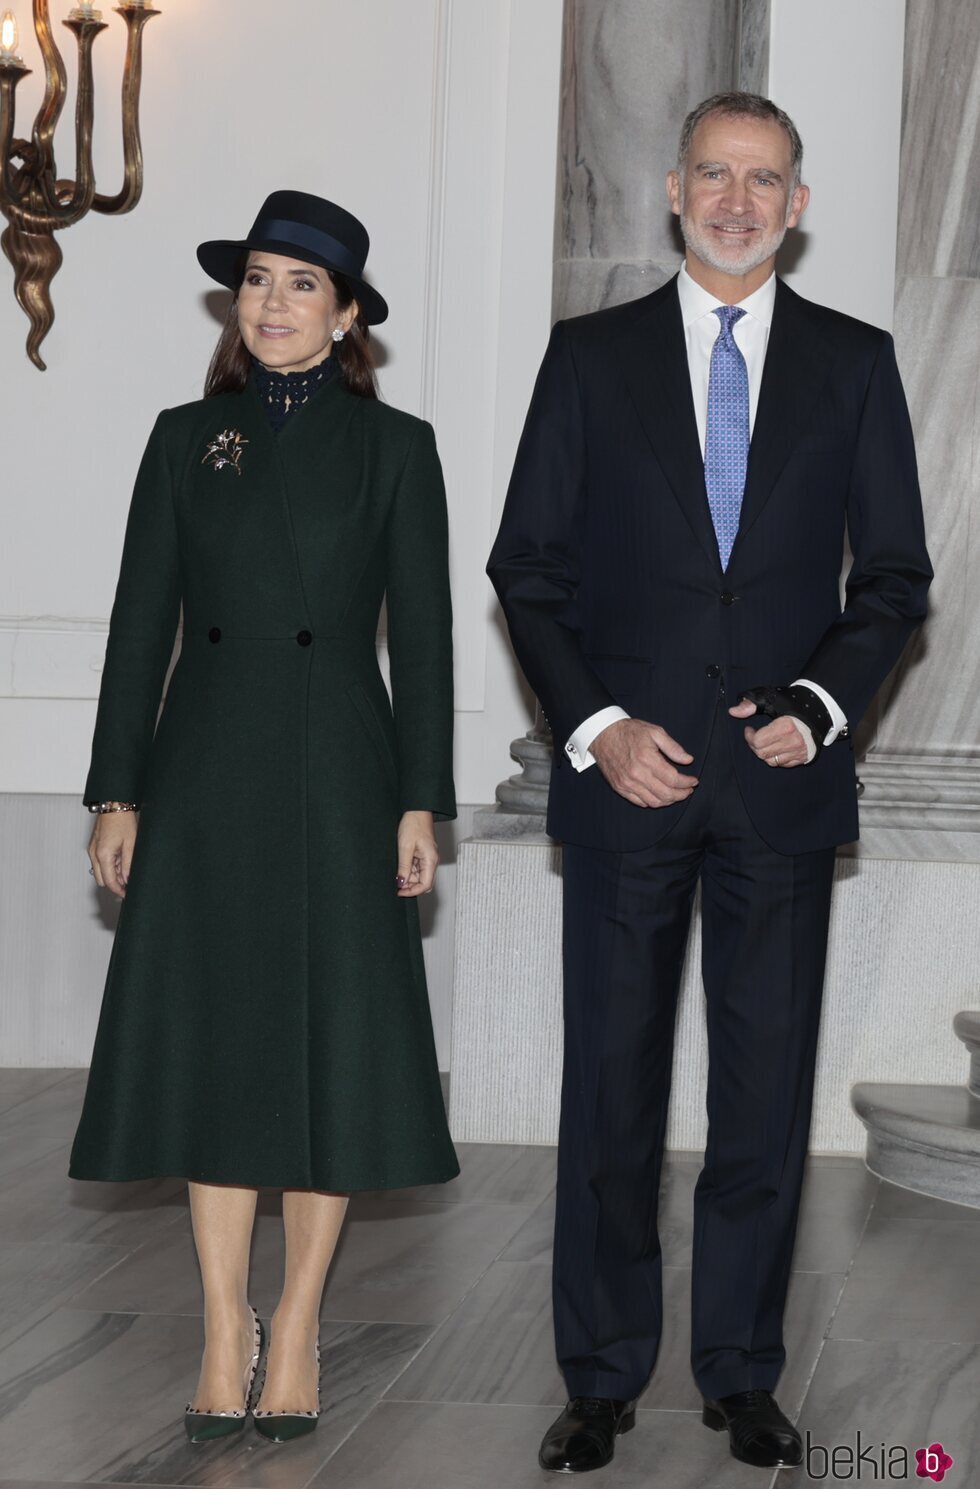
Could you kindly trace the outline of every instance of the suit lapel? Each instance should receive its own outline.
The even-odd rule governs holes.
[[[831,350],[807,316],[805,303],[779,279],[752,437],[738,531],[732,553],[734,559],[741,539],[761,514],[789,457],[802,436],[831,366]]]
[[[688,369],[687,351],[675,278],[649,297],[645,310],[618,340],[618,350],[626,381],[640,421],[657,460],[693,532],[720,570],[718,548],[707,500],[704,471]]]

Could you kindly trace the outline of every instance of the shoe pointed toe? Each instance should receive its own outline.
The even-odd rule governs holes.
[[[244,1430],[246,1418],[244,1411],[238,1415],[186,1411],[184,1418],[185,1432],[189,1441],[195,1444],[211,1442],[239,1434]]]
[[[285,1443],[313,1433],[317,1427],[318,1413],[309,1414],[287,1414],[264,1416],[258,1415],[253,1418],[255,1430],[270,1442]]]

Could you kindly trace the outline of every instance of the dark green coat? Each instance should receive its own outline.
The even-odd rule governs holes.
[[[85,801],[132,800],[141,804],[137,847],[112,953],[86,1100],[71,1159],[72,1177],[120,1181],[167,1175],[242,1185],[352,1190],[446,1181],[459,1171],[445,1121],[430,1021],[416,902],[395,897],[398,817],[409,808],[455,816],[451,763],[453,702],[446,504],[432,427],[381,403],[354,397],[335,377],[274,434],[254,386],[164,412],[156,423],[137,478],[114,606]],[[386,595],[393,712],[377,663],[376,629]],[[184,640],[158,725],[154,725],[182,602]],[[237,466],[207,452],[220,434],[240,451]]]

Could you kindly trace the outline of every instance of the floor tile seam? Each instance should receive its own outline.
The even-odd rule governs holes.
[[[429,1347],[443,1331],[447,1331],[463,1305],[496,1264],[500,1262],[504,1252],[514,1237],[512,1236],[459,1298],[455,1304],[434,1329],[432,1334],[420,1350]],[[530,1266],[534,1263],[518,1263],[509,1264],[515,1266]],[[393,1386],[405,1371],[401,1371],[394,1379]],[[379,1399],[387,1399],[387,1392]]]
[[[892,1215],[884,1211],[879,1212],[881,1219],[891,1225],[928,1226],[947,1225],[965,1229],[976,1229],[980,1224],[980,1208],[974,1212],[975,1217],[961,1219],[954,1216],[937,1216],[933,1217]],[[973,1207],[962,1207],[972,1210]]]
[[[319,1476],[341,1448],[370,1418],[384,1399],[384,1392],[376,1397],[368,1409],[350,1428],[328,1453],[325,1458],[299,1489],[306,1489]],[[414,1362],[431,1340],[433,1333],[420,1342],[418,1347],[405,1362],[402,1369],[398,1371],[392,1382],[393,1385]]]
[[[798,1416],[802,1416],[812,1384],[831,1333],[845,1291],[852,1274],[856,1258],[877,1204],[880,1191],[880,1184],[875,1193],[869,1206],[847,1267],[843,1273],[827,1274],[840,1276],[842,1281],[828,1319],[825,1325],[818,1348],[811,1367],[804,1383]],[[778,1481],[774,1478],[773,1485]]]
[[[917,1330],[907,1335],[885,1335],[877,1337],[869,1337],[858,1335],[827,1336],[824,1342],[841,1343],[883,1344],[949,1344],[973,1350],[980,1349],[980,1336],[973,1339],[964,1339],[954,1338],[947,1335],[931,1336]]]
[[[29,1095],[22,1097],[7,1107],[0,1109],[0,1118],[28,1101],[35,1100],[49,1092],[53,1091],[77,1074],[79,1070],[87,1067],[60,1067],[64,1072],[61,1077]],[[1,1069],[32,1071],[45,1069],[47,1067],[30,1067],[8,1066]]]
[[[41,1482],[53,1484],[65,1485],[67,1489],[188,1489],[186,1481],[182,1484],[172,1481],[155,1481],[84,1480],[57,1479],[49,1477]],[[0,1489],[10,1489],[13,1485],[34,1484],[40,1481],[19,1479],[11,1480],[0,1478]],[[262,1485],[252,1485],[236,1483],[233,1489],[263,1489]]]
[[[73,1296],[60,1305],[69,1311],[110,1316],[158,1318],[182,1318],[199,1320],[203,1318],[203,1306],[199,1311],[189,1312],[185,1310],[91,1306],[84,1306]],[[446,1315],[437,1319],[371,1318],[326,1315],[320,1315],[321,1325],[354,1325],[428,1329],[431,1338],[451,1315]],[[272,1311],[259,1308],[259,1317],[271,1316]],[[113,1269],[122,1262],[113,1262],[109,1270]],[[0,1478],[0,1489],[4,1482]],[[90,1285],[101,1279],[94,1279]]]
[[[455,1210],[477,1205],[489,1206],[500,1209],[517,1209],[526,1210],[529,1215],[537,1210],[543,1202],[549,1198],[553,1190],[549,1190],[545,1195],[529,1200],[510,1200],[496,1199],[484,1196],[475,1196],[470,1198],[453,1200],[412,1200],[405,1203],[424,1205],[441,1210]]]
[[[88,1250],[97,1245],[101,1245],[104,1250],[122,1252],[127,1256],[133,1255],[132,1249],[112,1243],[99,1243],[91,1241],[78,1241],[66,1238],[62,1240],[20,1239],[5,1239],[0,1236],[0,1251],[6,1248],[25,1247],[35,1254],[49,1250],[53,1251],[65,1248],[81,1251]],[[0,1478],[0,1486],[5,1481]]]
[[[480,1206],[498,1211],[512,1210],[525,1212],[525,1218],[529,1218],[539,1207],[540,1201],[525,1202],[497,1201],[482,1199],[461,1200],[459,1201],[417,1200],[399,1200],[381,1201],[380,1203],[406,1208],[410,1214],[421,1215],[443,1213]],[[370,1214],[360,1210],[355,1204],[352,1208],[352,1218],[359,1223],[363,1223],[373,1218]]]
[[[791,1275],[802,1276],[817,1276],[828,1277],[835,1276],[846,1277],[848,1273],[846,1268],[843,1268],[839,1267],[830,1268],[825,1271],[813,1268],[791,1268]],[[848,1267],[851,1265],[849,1261]]]
[[[85,1291],[102,1283],[113,1271],[122,1266],[129,1260],[133,1253],[124,1251],[123,1255],[108,1263],[106,1267],[94,1277],[88,1280],[74,1292],[68,1294],[64,1300],[64,1304],[70,1304],[75,1299],[83,1296]],[[89,1312],[93,1310],[78,1308],[77,1307],[75,1311]]]
[[[42,1137],[43,1142],[54,1144],[48,1152],[41,1154],[35,1153],[16,1162],[0,1176],[0,1188],[4,1188],[24,1170],[54,1157],[60,1151],[69,1152],[71,1145],[71,1139]],[[0,1127],[0,1140],[13,1140],[22,1135],[14,1131],[6,1132]],[[39,1135],[33,1135],[35,1139]]]

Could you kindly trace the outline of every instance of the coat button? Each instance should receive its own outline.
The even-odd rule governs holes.
[[[301,646],[306,646],[310,645],[313,639],[312,633],[308,630],[304,629],[299,631],[296,637],[297,643]]]
[[[208,638],[211,643],[219,643],[222,634],[220,628],[216,627],[212,627],[208,633]]]
[[[721,594],[721,602],[726,606],[732,605],[735,601],[736,597],[729,591],[726,591]]]
[[[706,676],[710,679],[717,679],[720,675],[720,667],[716,664],[711,664],[706,667]]]

